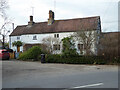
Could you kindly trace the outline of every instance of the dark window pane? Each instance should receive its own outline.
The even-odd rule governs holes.
[[[59,38],[59,34],[57,34],[57,38]]]
[[[17,40],[20,40],[20,37],[17,37]]]
[[[53,47],[54,50],[60,50],[60,45],[56,44],[54,44]]]
[[[78,48],[79,50],[83,50],[83,44],[78,44]]]
[[[56,38],[56,34],[54,34],[55,39]]]
[[[37,40],[37,36],[35,36],[37,35],[33,36],[33,40]]]
[[[2,51],[2,53],[8,53],[8,51]]]

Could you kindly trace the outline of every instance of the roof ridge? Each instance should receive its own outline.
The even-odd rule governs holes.
[[[101,17],[99,16],[92,16],[94,17],[89,17],[77,18],[65,19],[59,19],[62,20],[72,20],[81,19],[85,19],[94,18]]]
[[[66,21],[73,20],[82,19],[86,19],[95,18],[99,18],[101,16],[91,16],[93,17],[89,17],[77,18],[65,19],[59,19],[54,21]],[[47,23],[47,21],[42,21],[44,22],[35,22],[35,24],[43,23]]]

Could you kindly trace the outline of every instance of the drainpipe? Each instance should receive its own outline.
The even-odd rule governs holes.
[[[9,36],[9,47],[11,50],[11,36]]]

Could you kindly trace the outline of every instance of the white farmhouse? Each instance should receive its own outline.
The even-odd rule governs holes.
[[[20,47],[20,51],[24,51],[30,48],[34,45],[41,44],[43,43],[43,39],[46,38],[50,37],[54,38],[59,39],[59,45],[54,44],[56,43],[51,43],[54,45],[50,46],[54,49],[53,52],[54,53],[61,53],[62,49],[62,44],[61,39],[65,38],[63,37],[68,37],[74,34],[74,32],[76,32],[82,30],[88,30],[99,33],[101,32],[101,25],[100,18],[99,16],[83,18],[68,19],[64,20],[54,20],[54,12],[50,10],[49,13],[49,17],[47,22],[37,22],[37,23],[33,21],[33,16],[30,16],[30,22],[29,20],[28,25],[17,26],[11,34],[10,33],[9,40],[10,48],[14,50],[15,51],[17,51],[17,49],[14,45],[13,47],[12,44],[14,41],[22,41],[24,43],[23,46]],[[79,48],[81,43],[76,40],[76,41],[75,45],[78,52],[80,52]],[[95,44],[93,48],[92,46],[92,51],[95,53],[97,53],[97,50]],[[58,46],[60,47],[55,47]]]

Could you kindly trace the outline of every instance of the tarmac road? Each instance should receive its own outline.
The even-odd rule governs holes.
[[[65,88],[68,90],[78,88],[118,88],[118,66],[114,65],[85,65],[59,64],[42,64],[39,62],[34,62],[16,61],[3,61],[2,64],[2,88]]]

